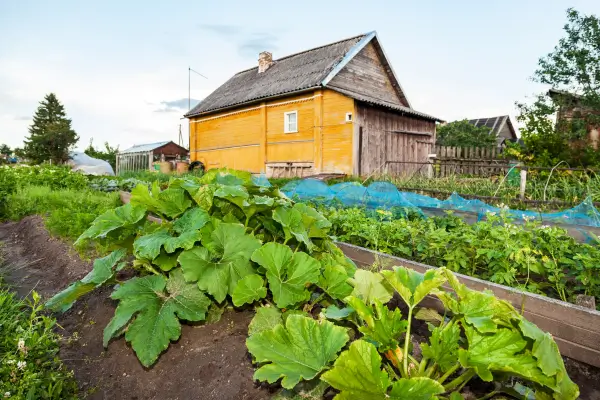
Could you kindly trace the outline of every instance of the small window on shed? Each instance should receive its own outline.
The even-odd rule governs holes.
[[[346,117],[345,121],[348,122],[352,122],[352,113],[346,113]]]
[[[291,111],[293,112],[288,112],[284,113],[284,132],[287,133],[291,133],[298,132],[298,130],[297,111]]]

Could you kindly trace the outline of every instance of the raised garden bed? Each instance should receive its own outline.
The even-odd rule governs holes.
[[[461,283],[474,290],[491,290],[497,298],[508,301],[517,309],[523,312],[525,317],[542,329],[552,334],[560,349],[562,355],[600,368],[600,312],[558,300],[526,292],[516,289],[456,273]],[[381,268],[388,269],[393,266],[405,266],[418,272],[423,273],[434,267],[345,243],[337,243],[344,253],[359,266],[368,266],[377,265]],[[426,305],[443,311],[441,303],[433,297],[428,297]]]

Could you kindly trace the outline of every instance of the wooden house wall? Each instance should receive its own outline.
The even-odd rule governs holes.
[[[353,122],[346,122],[346,114],[351,112],[354,119],[354,100],[331,90],[325,90],[323,93],[323,110],[321,142],[322,151],[321,172],[330,172],[352,174],[353,166]]]
[[[302,95],[286,97],[239,109],[190,120],[190,144],[192,161],[200,160],[209,168],[227,167],[246,170],[253,172],[265,172],[269,164],[297,163],[310,163],[312,172],[339,172],[352,173],[353,123],[346,123],[346,114],[354,112],[354,100],[335,92],[328,90],[317,90]],[[284,114],[292,111],[298,112],[298,132],[284,133]]]
[[[382,64],[382,60],[373,43],[369,43],[332,79],[328,85],[334,87],[347,90],[397,105],[409,106],[406,102],[401,101],[388,73]]]
[[[428,156],[431,152],[435,137],[435,122],[400,114],[357,102],[356,109],[357,117],[355,121],[354,132],[356,139],[355,153],[357,159],[354,174],[366,175],[387,172],[391,174],[411,174],[417,172],[427,173]]]

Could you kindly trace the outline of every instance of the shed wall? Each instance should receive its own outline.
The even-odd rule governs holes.
[[[356,149],[357,159],[354,174],[366,175],[387,172],[393,174],[412,174],[416,172],[426,174],[428,158],[435,140],[435,122],[400,114],[380,108],[367,105],[357,102],[356,108],[355,135],[357,143]]]

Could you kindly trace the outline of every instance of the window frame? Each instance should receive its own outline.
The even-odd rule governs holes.
[[[347,112],[345,118],[345,122],[353,122],[352,116],[353,117],[351,112]]]
[[[284,112],[284,133],[297,133],[298,131],[298,112],[299,111],[295,110],[294,111]],[[295,125],[295,130],[290,130],[289,127],[290,123],[289,122],[289,116],[291,115],[294,114],[296,118]]]

